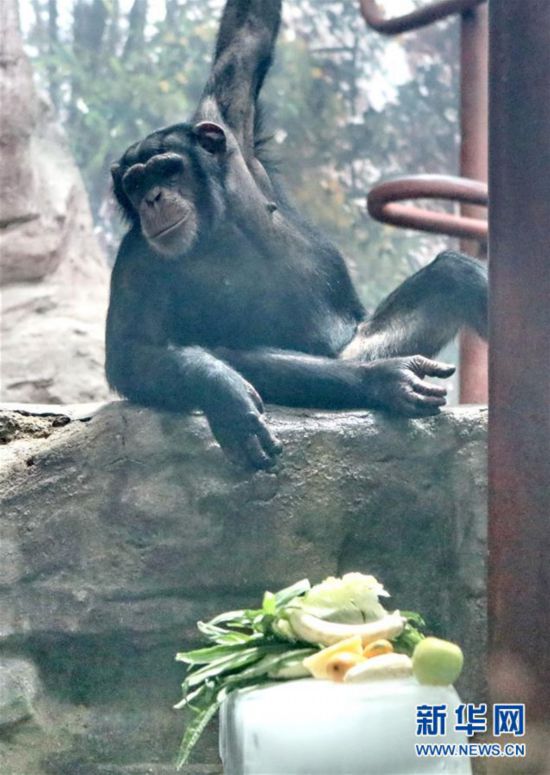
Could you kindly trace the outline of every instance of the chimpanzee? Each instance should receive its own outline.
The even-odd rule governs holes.
[[[465,325],[487,335],[487,279],[481,262],[448,250],[399,286],[368,318],[339,251],[293,207],[269,158],[257,99],[271,61],[280,21],[281,0],[228,0],[222,18],[211,72],[193,120],[156,131],[129,148],[112,170],[115,195],[131,227],[121,245],[113,272],[107,327],[106,373],[111,387],[134,402],[171,411],[204,410],[216,439],[231,458],[257,468],[271,467],[282,448],[263,418],[263,400],[283,405],[324,408],[377,408],[412,417],[436,414],[445,403],[446,388],[425,382],[424,376],[449,377],[455,368],[430,359]]]

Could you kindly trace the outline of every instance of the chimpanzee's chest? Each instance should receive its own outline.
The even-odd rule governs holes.
[[[238,349],[264,346],[298,350],[318,354],[335,355],[353,335],[354,321],[346,320],[332,308],[326,280],[315,266],[304,260],[298,261],[288,257],[272,262],[250,250],[232,254],[229,249],[226,257],[217,255],[215,262],[202,259],[181,267],[174,288],[174,328],[179,344],[186,345],[194,344],[209,347],[223,346]]]

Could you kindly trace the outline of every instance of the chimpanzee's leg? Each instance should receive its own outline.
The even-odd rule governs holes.
[[[345,359],[371,360],[420,354],[430,358],[440,351],[456,334],[461,327],[469,327],[485,338],[487,337],[487,269],[480,261],[450,250],[442,253],[431,263],[409,278],[382,302],[370,319],[361,324],[355,337],[339,356]]]

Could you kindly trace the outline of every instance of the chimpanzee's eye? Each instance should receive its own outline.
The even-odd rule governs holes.
[[[175,178],[183,172],[184,166],[183,160],[180,155],[172,154],[167,154],[165,158],[161,157],[162,161],[162,173],[169,179]]]
[[[129,197],[138,192],[142,182],[145,168],[143,164],[135,164],[124,174],[122,179],[123,187]]]

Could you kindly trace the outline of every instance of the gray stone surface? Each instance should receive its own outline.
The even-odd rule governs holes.
[[[0,390],[1,400],[38,401],[60,403],[104,399],[108,394],[103,372],[104,321],[108,291],[108,271],[105,258],[96,241],[87,197],[81,178],[51,106],[34,88],[30,63],[24,51],[18,25],[17,0],[3,0],[0,4],[0,157],[0,284],[2,288],[2,369]]]
[[[38,682],[36,669],[33,664],[20,659],[0,658],[0,727],[10,726],[20,721],[30,718],[33,714],[33,704],[38,691]],[[0,555],[0,566],[5,557]]]
[[[66,425],[50,424],[47,436],[20,428],[25,416],[13,410],[3,415],[12,424],[11,441],[0,447],[2,507],[0,522],[0,652],[29,660],[37,666],[43,685],[33,720],[21,723],[10,736],[0,770],[7,775],[168,775],[177,745],[183,718],[170,707],[177,700],[183,667],[172,660],[176,651],[196,643],[195,621],[234,607],[256,605],[264,589],[275,589],[307,575],[312,581],[353,570],[371,572],[385,581],[396,607],[422,611],[432,631],[462,642],[468,662],[461,689],[465,698],[482,697],[485,635],[485,470],[486,410],[467,406],[426,420],[390,419],[379,414],[269,411],[269,419],[286,446],[277,470],[251,474],[231,466],[211,437],[204,418],[155,413],[120,402],[103,406],[90,420],[68,411]],[[216,738],[213,730],[198,750],[189,774],[216,772]]]

